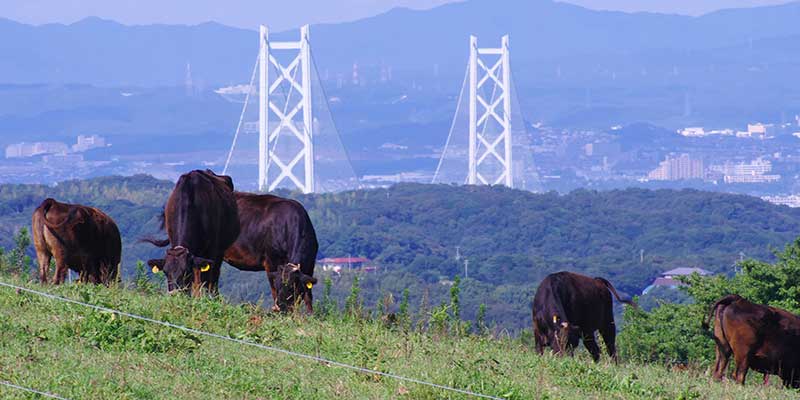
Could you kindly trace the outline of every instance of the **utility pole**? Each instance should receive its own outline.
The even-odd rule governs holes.
[[[461,256],[460,255],[460,246],[456,246],[456,252],[455,259],[456,261],[460,261]]]
[[[465,258],[464,261],[464,271],[465,281],[468,277],[468,272],[469,260]]]

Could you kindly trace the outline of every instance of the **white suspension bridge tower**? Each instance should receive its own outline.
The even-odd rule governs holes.
[[[433,183],[457,183],[475,185],[498,185],[529,190],[538,189],[539,179],[533,164],[532,153],[514,88],[511,72],[509,35],[501,37],[500,47],[479,47],[477,36],[469,37],[469,60],[456,111],[446,145],[433,178]]]
[[[509,51],[509,35],[502,37],[501,48],[478,48],[478,41],[476,36],[470,36],[469,87],[469,161],[468,184],[503,184],[513,189],[513,161],[511,127],[510,64]],[[502,166],[500,171],[494,170],[494,176],[490,175],[493,171],[482,172],[480,167],[490,156]],[[494,137],[486,136],[487,128],[492,119],[500,125],[501,132]],[[493,98],[485,99],[479,90],[490,81],[494,83]],[[483,55],[500,55],[490,68],[486,65]],[[498,113],[498,106],[502,106]]]
[[[268,27],[261,24],[259,31],[259,47],[257,60],[249,85],[233,87],[235,91],[241,92],[243,86],[247,94],[232,145],[223,172],[227,172],[232,160],[238,137],[246,117],[251,95],[258,93],[258,114],[248,118],[257,118],[258,144],[257,187],[259,191],[270,192],[282,187],[307,193],[329,190],[339,190],[356,188],[360,186],[339,137],[312,55],[309,25],[301,26],[299,41],[276,41],[271,39]],[[258,86],[253,85],[258,74]]]
[[[259,167],[258,186],[260,191],[273,191],[285,179],[291,180],[298,189],[305,193],[311,193],[315,191],[314,178],[314,159],[313,126],[311,99],[311,72],[309,38],[309,25],[301,27],[300,40],[295,42],[270,42],[268,27],[261,25],[260,29],[259,66]],[[292,154],[284,154],[282,159],[269,145],[277,141],[283,129],[288,129],[302,145]],[[283,104],[277,103],[274,94],[284,80],[299,93],[300,99],[292,109],[287,112],[291,99],[288,95]],[[284,67],[270,51],[290,51],[298,53],[289,64]],[[280,169],[280,174],[270,182],[269,177],[269,168],[273,164]],[[269,70],[271,64],[279,73],[276,79],[270,82]],[[271,113],[277,118],[278,122],[274,129],[270,129],[269,121]],[[304,169],[301,176],[296,176],[295,167],[302,160]],[[294,118],[299,112],[303,118],[299,130]],[[301,70],[301,80],[296,80],[298,68]]]

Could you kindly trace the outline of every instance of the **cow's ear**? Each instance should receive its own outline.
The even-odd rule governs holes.
[[[310,276],[306,274],[301,273],[301,277],[300,278],[301,284],[307,288],[309,290],[313,288],[313,285],[317,283],[317,279],[312,276]]]
[[[163,270],[163,267],[165,263],[165,259],[152,259],[147,262],[147,263],[151,268],[152,273],[157,273]]]
[[[209,272],[214,264],[214,261],[209,259],[204,258],[195,256],[194,258],[193,256],[193,267],[199,269],[201,273],[202,272]]]

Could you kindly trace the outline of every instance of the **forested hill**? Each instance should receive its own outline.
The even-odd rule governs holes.
[[[567,269],[609,278],[620,290],[635,295],[662,271],[681,266],[695,266],[728,274],[741,256],[771,261],[773,248],[781,248],[800,234],[800,211],[773,205],[752,197],[707,192],[633,189],[603,192],[576,191],[566,195],[529,193],[498,187],[462,187],[439,185],[403,184],[389,188],[332,194],[294,195],[309,208],[320,242],[320,257],[363,256],[374,260],[383,268],[381,273],[365,275],[362,289],[369,302],[387,292],[399,297],[404,288],[412,288],[412,301],[428,291],[431,304],[447,295],[447,287],[440,284],[463,274],[463,258],[469,259],[469,279],[464,282],[464,316],[471,317],[481,302],[488,305],[490,319],[525,327],[529,322],[528,302],[537,282],[549,272]],[[174,184],[145,176],[132,176],[65,182],[53,187],[33,185],[0,185],[0,247],[12,247],[12,232],[29,224],[32,211],[46,197],[99,206],[116,220],[123,234],[124,270],[130,276],[137,260],[159,255],[163,251],[135,241],[139,237],[156,232],[158,214]],[[263,274],[226,271],[221,285],[234,297],[253,300],[264,294]],[[342,296],[352,280],[345,278],[335,284],[334,292]],[[461,261],[456,261],[456,246],[460,249]]]
[[[800,211],[773,205],[753,197],[686,190],[681,191],[632,189],[602,192],[580,190],[563,196],[555,193],[536,194],[497,187],[465,187],[404,184],[389,189],[300,197],[311,211],[326,256],[353,254],[375,259],[388,266],[409,270],[432,282],[442,276],[450,278],[463,271],[454,260],[457,245],[462,256],[470,260],[470,277],[491,284],[518,283],[529,286],[550,272],[566,269],[610,277],[620,287],[629,292],[638,292],[662,271],[681,266],[699,266],[713,271],[730,272],[742,252],[746,258],[772,259],[772,248],[781,248],[800,234]]]

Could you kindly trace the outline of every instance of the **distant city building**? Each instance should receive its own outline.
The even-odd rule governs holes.
[[[680,134],[687,137],[699,137],[706,136],[706,134],[704,128],[700,127],[688,127],[690,128],[685,128],[679,131]]]
[[[727,163],[720,165],[713,165],[708,168],[710,172],[722,175],[725,183],[765,183],[778,181],[781,177],[780,175],[768,174],[772,169],[771,161],[760,158],[748,163],[743,162],[739,163]]]
[[[584,146],[584,154],[589,157],[607,157],[609,156],[614,157],[619,156],[622,152],[622,148],[620,144],[616,142],[595,142],[593,143],[589,143]]]
[[[794,208],[800,208],[800,195],[794,194],[793,195],[783,196],[767,196],[761,197],[761,199],[769,202],[775,204],[788,206]]]
[[[69,149],[66,144],[59,142],[39,142],[29,143],[23,142],[21,143],[13,144],[6,147],[6,158],[23,158],[46,154],[55,154],[60,153],[65,154]]]
[[[776,182],[780,180],[781,176],[779,175],[736,175],[732,176],[724,176],[724,183],[767,183]]]
[[[52,154],[43,156],[42,160],[45,164],[49,164],[63,166],[69,165],[72,166],[85,160],[82,154],[61,154]]]
[[[186,74],[184,84],[185,91],[187,96],[192,96],[194,93],[194,87],[191,69],[191,64],[187,62],[186,69]]]
[[[647,177],[648,180],[663,181],[669,181],[695,179],[705,179],[705,171],[703,161],[699,159],[693,159],[687,154],[683,154],[677,157],[668,158],[660,163],[658,167],[649,173]]]
[[[773,134],[775,130],[775,126],[772,124],[765,124],[758,123],[754,124],[748,124],[748,128],[746,132],[741,131],[736,134],[737,137],[757,138],[764,139]]]
[[[352,69],[352,79],[351,81],[353,85],[357,86],[360,84],[359,71],[358,63],[354,63]]]
[[[702,127],[689,127],[677,130],[677,133],[685,137],[705,137],[717,135],[720,136],[734,136],[741,138],[756,138],[765,139],[774,136],[777,129],[775,125],[771,124],[765,124],[757,123],[755,124],[748,124],[746,131],[739,131],[735,132],[731,129],[726,129],[706,130]]]
[[[81,152],[96,148],[106,147],[106,143],[104,138],[98,135],[84,136],[86,135],[79,135],[77,139],[77,143],[74,145],[72,147],[73,152]]]
[[[735,132],[731,129],[720,129],[707,131],[702,127],[688,127],[683,129],[678,130],[679,134],[686,137],[704,137],[717,135],[720,136],[733,136]]]

